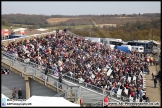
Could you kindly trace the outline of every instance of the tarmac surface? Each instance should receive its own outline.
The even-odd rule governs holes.
[[[150,74],[146,74],[146,94],[149,98],[150,102],[159,102],[161,106],[161,95],[160,84],[158,80],[157,86],[158,87],[154,88],[154,81],[152,79],[152,72],[155,76],[160,69],[159,64],[156,68],[156,66],[149,66]]]

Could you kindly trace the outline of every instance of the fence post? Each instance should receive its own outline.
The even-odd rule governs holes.
[[[10,66],[10,71],[11,69],[12,61],[11,59]]]
[[[77,98],[76,97],[76,92],[74,93],[75,95],[74,102],[75,102]]]
[[[103,91],[103,99],[102,97],[103,103],[103,108],[104,106],[104,88]]]
[[[26,65],[24,68],[24,72],[26,72]]]
[[[34,69],[35,71],[33,73],[32,77],[34,80],[34,76],[35,74],[36,68]]]
[[[58,91],[58,82],[56,82],[56,83],[57,93]]]
[[[21,74],[22,74],[22,77],[24,75],[24,71],[23,70]],[[25,68],[25,67],[24,67]],[[25,70],[25,69],[24,69]]]
[[[34,73],[36,76],[36,70],[35,68],[35,73]]]
[[[67,89],[65,92],[65,98],[67,98]]]
[[[12,61],[12,67],[13,65],[13,59]]]
[[[46,74],[44,80],[45,86],[46,84]]]
[[[79,97],[81,97],[81,86],[79,86]]]

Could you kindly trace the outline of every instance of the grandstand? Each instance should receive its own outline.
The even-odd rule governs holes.
[[[147,66],[144,69],[144,65],[139,63],[144,61],[140,58],[135,55],[137,54],[127,54],[122,52],[118,50],[112,50],[105,46],[94,42],[92,43],[88,40],[86,40],[82,37],[76,35],[68,31],[66,35],[62,32],[57,34],[46,34],[42,39],[42,35],[37,37],[33,36],[29,39],[22,39],[26,44],[21,43],[21,40],[17,40],[16,42],[12,43],[13,41],[8,42],[9,44],[5,46],[2,46],[3,51],[2,54],[8,58],[10,57],[14,60],[18,61],[17,68],[19,64],[22,68],[22,71],[26,66],[25,71],[30,73],[32,76],[36,73],[39,73],[39,77],[43,78],[44,69],[48,66],[48,81],[51,82],[55,81],[58,90],[58,83],[57,81],[58,77],[58,73],[63,72],[63,82],[64,86],[63,87],[65,91],[67,87],[77,86],[81,90],[78,94],[75,90],[73,94],[78,96],[78,97],[83,99],[83,104],[88,104],[92,106],[99,103],[102,107],[103,97],[109,95],[110,102],[121,102],[119,101],[139,102],[140,94],[136,92],[143,92],[146,87],[145,79],[145,75],[143,71]],[[133,92],[137,95],[130,96],[131,92]],[[30,67],[35,73],[32,73],[31,72]],[[22,54],[18,54],[19,51]],[[11,65],[16,65],[15,63]],[[127,95],[122,95],[124,93]],[[12,46],[14,43],[14,47]]]

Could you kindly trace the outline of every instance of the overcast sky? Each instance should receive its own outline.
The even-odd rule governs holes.
[[[8,14],[12,13],[14,14],[18,13],[25,14],[36,14],[53,15],[57,14],[62,15],[84,15],[91,14],[95,15],[110,14],[130,14],[137,13],[135,14],[142,13],[140,14],[147,13],[161,13],[161,7],[160,2],[138,2],[107,2],[84,2],[74,2],[70,1],[72,2],[2,2],[2,14]]]

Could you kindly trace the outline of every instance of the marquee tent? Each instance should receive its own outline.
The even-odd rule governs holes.
[[[29,103],[33,104],[29,106],[55,106],[53,107],[58,106],[65,106],[76,107],[80,107],[80,105],[79,104],[75,104],[67,100],[62,97],[52,97],[38,96],[32,96],[32,97],[25,101],[25,103]]]

